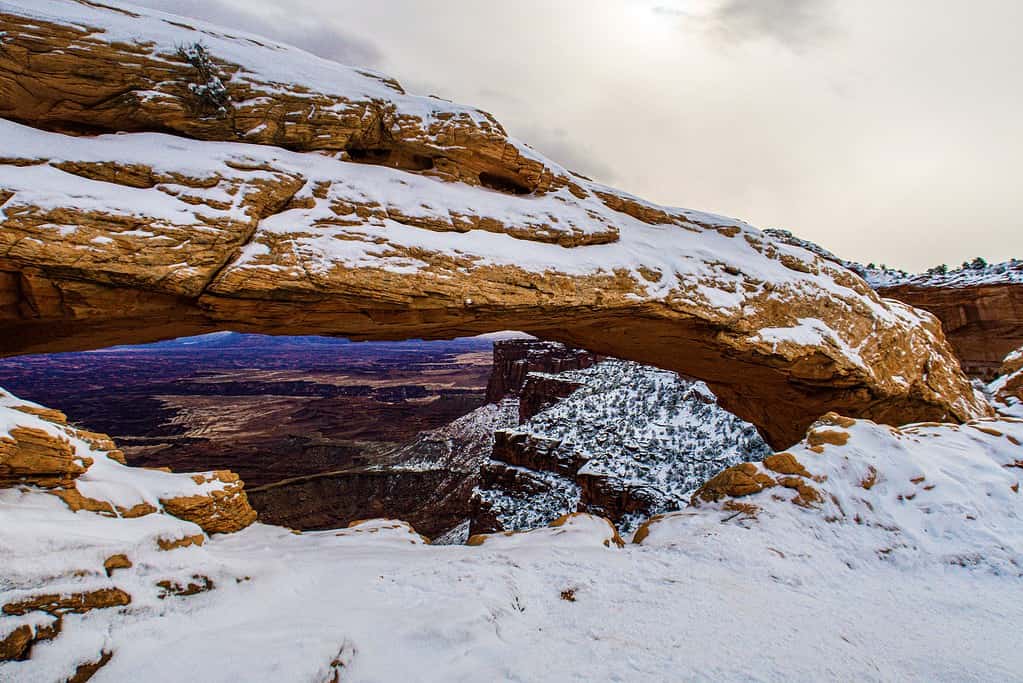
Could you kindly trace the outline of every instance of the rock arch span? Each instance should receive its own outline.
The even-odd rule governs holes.
[[[361,339],[441,338],[512,328],[706,379],[728,409],[757,425],[774,447],[797,442],[813,419],[830,410],[889,423],[969,419],[990,410],[975,396],[933,316],[879,297],[853,273],[804,249],[777,241],[740,221],[695,211],[658,206],[573,173],[510,137],[489,113],[407,93],[392,79],[321,60],[287,46],[153,13],[65,1],[35,9],[28,0],[17,0],[0,13],[0,141],[0,355],[58,351],[153,340],[225,329],[274,334],[329,334]],[[217,84],[225,90],[214,112],[200,95]],[[200,70],[182,46],[201,45],[206,62]]]

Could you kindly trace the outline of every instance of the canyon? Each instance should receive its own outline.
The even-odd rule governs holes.
[[[1023,348],[1017,300],[1023,263],[971,263],[915,275],[850,262],[794,235],[695,210],[660,206],[577,174],[513,137],[488,112],[407,91],[390,76],[332,62],[272,40],[112,0],[6,0],[0,6],[0,509],[0,679],[33,681],[725,680],[948,679],[1012,680],[1019,675],[1019,582],[1023,575]],[[479,337],[517,329],[537,339]]]
[[[251,488],[320,471],[376,462],[381,455],[426,430],[440,427],[482,405],[491,364],[491,341],[473,339],[431,343],[348,343],[343,340],[219,334],[171,342],[82,353],[16,357],[0,361],[0,385],[30,400],[50,405],[59,404],[72,421],[112,435],[133,466],[168,466],[177,471],[217,468],[237,471]]]

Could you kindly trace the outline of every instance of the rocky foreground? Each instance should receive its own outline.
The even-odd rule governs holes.
[[[0,540],[6,570],[0,582],[0,677],[13,680],[122,680],[144,675],[147,680],[308,680],[653,679],[748,677],[750,647],[766,653],[755,663],[760,678],[975,678],[1011,681],[1021,666],[1014,634],[1023,611],[1016,597],[1023,574],[1023,497],[1023,420],[1005,416],[958,425],[933,423],[892,427],[830,414],[814,424],[802,442],[785,452],[723,470],[700,487],[687,510],[653,517],[624,538],[607,519],[581,513],[565,516],[543,529],[472,536],[467,546],[433,546],[404,521],[370,520],[343,529],[303,533],[257,523],[238,480],[227,472],[187,475],[126,467],[110,439],[65,425],[61,413],[4,394],[0,408]]]

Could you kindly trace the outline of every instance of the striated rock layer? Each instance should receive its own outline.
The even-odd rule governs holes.
[[[766,235],[740,221],[684,209],[657,206],[574,174],[508,136],[490,114],[431,98],[411,96],[390,78],[322,60],[292,48],[147,10],[58,0],[5,2],[0,18],[0,140],[0,355],[80,349],[229,329],[277,334],[332,334],[360,339],[445,338],[510,328],[705,379],[725,407],[756,425],[776,447],[796,442],[814,419],[828,409],[885,422],[969,419],[989,412],[963,376],[935,317],[877,296],[860,277],[829,260]]]
[[[942,323],[943,330],[958,356],[965,372],[979,377],[990,378],[997,373],[1001,359],[1007,353],[1023,343],[1023,283],[995,283],[991,284],[974,284],[950,287],[903,284],[879,288],[879,294],[896,299],[934,314]]]
[[[202,542],[202,533],[229,533],[243,529],[256,520],[256,514],[249,504],[241,481],[235,473],[224,471],[190,474],[174,474],[167,471],[135,469],[125,466],[124,457],[108,436],[69,426],[62,413],[20,399],[0,388],[0,489],[9,488],[39,487],[58,498],[74,512],[82,510],[110,517],[136,518],[161,513],[192,523],[198,535],[187,536],[189,544]],[[183,538],[158,538],[161,547],[179,547]]]
[[[819,245],[800,238],[785,230],[769,229],[766,233],[788,244],[801,247],[857,273],[882,296],[895,299],[931,313],[940,320],[944,332],[957,355],[964,371],[970,375],[990,380],[997,374],[1002,356],[1023,344],[1023,261],[1015,259],[996,264],[988,264],[980,258],[952,270],[943,265],[915,275],[900,270],[861,264],[843,259]]]
[[[591,366],[597,362],[599,357],[585,350],[566,347],[562,344],[542,342],[526,339],[495,340],[493,347],[493,370],[487,386],[487,401],[493,404],[510,395],[522,396],[522,391],[530,372],[558,373],[570,370],[580,370]]]

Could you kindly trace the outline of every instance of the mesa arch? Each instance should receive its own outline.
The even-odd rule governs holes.
[[[706,380],[725,407],[757,425],[774,447],[798,442],[812,420],[829,411],[896,424],[925,420],[966,420],[991,410],[972,392],[934,316],[879,297],[853,273],[804,249],[779,242],[740,221],[684,209],[661,207],[575,174],[510,137],[489,113],[410,94],[389,78],[322,60],[287,46],[155,12],[57,0],[41,3],[17,0],[0,15],[0,256],[0,355],[84,349],[228,329],[275,334],[333,334],[359,339],[437,338],[511,329],[682,372]],[[180,47],[201,46],[200,59]]]

